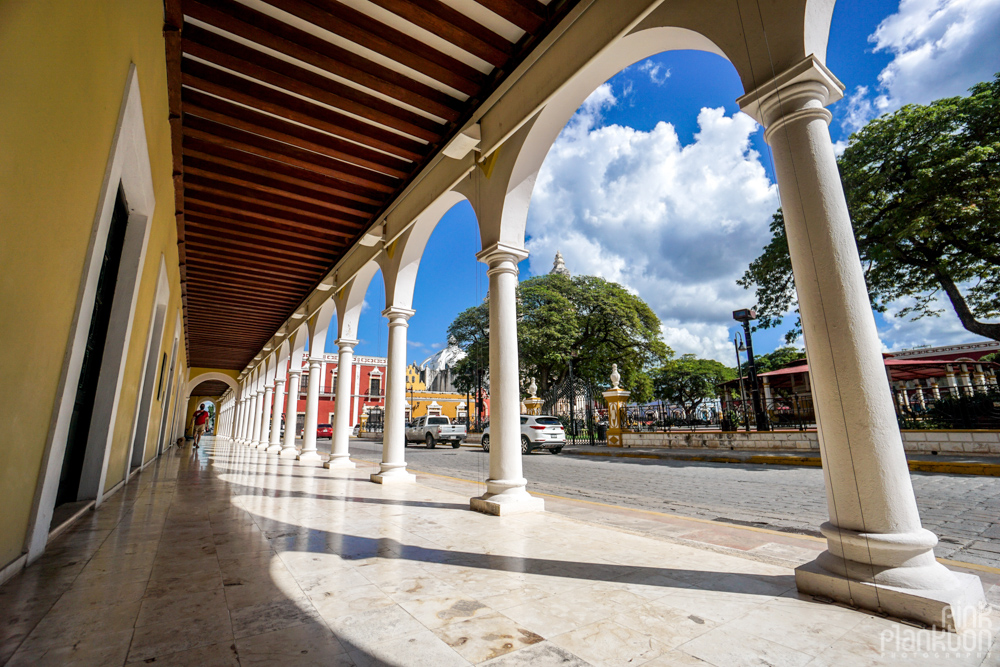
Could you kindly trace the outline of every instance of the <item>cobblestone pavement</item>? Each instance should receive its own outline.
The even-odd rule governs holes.
[[[524,473],[531,491],[692,517],[746,524],[818,535],[817,526],[828,518],[822,471],[816,468],[584,457],[535,453],[524,457]],[[941,557],[1000,568],[1000,478],[924,473],[911,473],[923,525],[941,538],[935,553]],[[486,479],[488,468],[487,455],[479,449],[423,448],[407,447],[407,458],[410,469],[478,481]],[[356,440],[351,443],[352,456],[374,462],[381,459],[381,443]],[[320,448],[329,450],[329,441],[321,441]]]

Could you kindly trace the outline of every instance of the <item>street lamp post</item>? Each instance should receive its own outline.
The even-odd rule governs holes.
[[[742,323],[745,336],[747,352],[747,369],[748,379],[755,416],[757,431],[770,431],[770,427],[767,413],[762,405],[752,347],[752,342],[749,322],[756,319],[756,313],[754,309],[741,309],[733,312],[734,319]]]
[[[740,356],[740,352],[745,352],[746,348],[738,331],[733,340],[736,353],[738,381],[740,393],[742,411],[743,413],[745,430],[749,433],[750,427],[748,417],[746,410],[746,398],[742,374],[742,364]]]

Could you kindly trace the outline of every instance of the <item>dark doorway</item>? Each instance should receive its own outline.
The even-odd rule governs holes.
[[[67,442],[56,500],[56,506],[77,501],[82,471],[86,454],[95,398],[98,384],[124,245],[128,219],[128,211],[123,191],[119,186],[110,225],[97,286],[90,327],[87,339],[68,433]]]

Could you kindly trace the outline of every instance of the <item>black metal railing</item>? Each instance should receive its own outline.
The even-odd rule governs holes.
[[[1000,429],[1000,392],[995,385],[985,383],[953,387],[893,387],[892,392],[900,429],[980,429],[995,430]]]
[[[734,431],[747,430],[756,431],[756,414],[750,401],[726,400],[721,403],[721,410],[717,407],[703,407],[687,411],[680,407],[662,403],[628,406],[624,408],[621,422],[624,429],[635,432],[670,432],[676,430],[711,430]],[[815,428],[815,414],[811,396],[761,397],[771,430],[804,430]]]

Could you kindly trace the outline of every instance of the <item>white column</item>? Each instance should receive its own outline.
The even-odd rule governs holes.
[[[921,526],[889,387],[886,383],[880,345],[828,127],[832,115],[823,107],[841,96],[842,85],[813,55],[739,100],[742,109],[766,126],[765,138],[772,148],[811,375],[830,519],[819,528],[827,539],[827,550],[815,560],[796,569],[797,590],[905,618],[954,627],[968,623],[984,596],[978,577],[950,572],[934,558],[935,535]]]
[[[297,460],[307,462],[320,462],[321,456],[317,453],[316,434],[318,419],[318,406],[320,387],[322,381],[321,366],[322,360],[318,358],[309,358],[309,380],[307,391],[305,418],[303,433],[303,450],[297,455]]]
[[[262,419],[261,434],[255,446],[259,449],[265,449],[269,446],[270,425],[273,395],[274,387],[272,383],[265,386],[264,398],[261,411]]]
[[[255,394],[252,417],[253,426],[249,446],[255,448],[259,446],[261,435],[263,411],[263,406],[264,390],[257,390]]]
[[[336,382],[335,409],[333,428],[332,449],[329,459],[324,465],[325,468],[348,469],[354,468],[355,464],[349,459],[349,443],[351,431],[350,409],[351,403],[351,378],[353,366],[353,347],[359,342],[356,340],[341,338],[336,341],[338,346],[338,361]]]
[[[240,444],[245,446],[248,442],[252,428],[250,415],[252,411],[253,397],[253,393],[247,390],[247,394],[243,402],[241,420],[241,429]]]
[[[273,406],[271,418],[271,425],[268,442],[269,444],[266,451],[270,453],[278,453],[281,449],[281,416],[283,405],[285,379],[281,378],[276,378],[274,387],[273,400]]]
[[[543,499],[531,496],[526,490],[526,480],[522,474],[520,435],[520,393],[516,311],[517,263],[528,255],[525,250],[498,244],[479,253],[476,258],[488,264],[490,323],[489,355],[490,395],[490,432],[489,477],[486,482],[487,490],[483,496],[472,498],[470,504],[473,510],[496,515],[545,509]]]
[[[283,458],[295,458],[298,454],[295,444],[295,431],[297,424],[297,408],[301,370],[295,369],[288,371],[287,393],[285,413],[285,430],[283,444],[279,456]]]
[[[383,440],[383,454],[380,471],[370,476],[371,481],[378,483],[415,482],[416,476],[406,471],[405,452],[405,414],[406,356],[408,319],[414,314],[413,310],[395,307],[386,309],[382,314],[389,319],[388,346],[388,362],[385,380],[385,404]]]
[[[243,399],[241,398],[235,402],[236,411],[235,409],[235,419],[233,424],[234,428],[233,438],[235,443],[240,444],[242,435],[241,428],[242,420],[241,420],[243,409]]]

